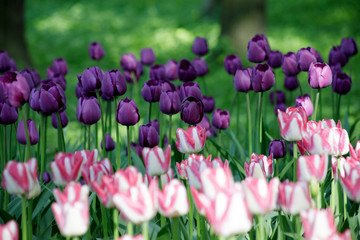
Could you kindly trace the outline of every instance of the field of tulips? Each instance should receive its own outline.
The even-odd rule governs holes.
[[[224,60],[223,77],[233,78],[234,90],[223,98],[235,97],[227,109],[215,108],[215,99],[207,94],[206,77],[209,71],[206,57],[209,51],[207,39],[196,36],[191,47],[194,58],[177,61],[170,59],[164,64],[158,64],[153,48],[140,49],[139,60],[132,52],[119,55],[120,69],[108,70],[101,62],[107,52],[98,41],[88,45],[89,56],[96,66],[84,66],[83,72],[77,76],[76,92],[66,94],[68,66],[64,58],[54,59],[43,81],[35,69],[18,69],[15,62],[6,51],[0,51],[0,147],[1,151],[0,226],[0,240],[27,239],[210,239],[360,239],[360,143],[356,129],[357,119],[350,126],[348,117],[341,114],[340,107],[352,86],[351,76],[342,69],[359,52],[354,38],[343,38],[340,44],[332,48],[326,61],[315,48],[305,46],[296,52],[283,53],[271,48],[266,35],[258,34],[248,41],[247,59],[252,65],[244,66],[238,55],[230,54]],[[68,106],[76,107],[77,128],[81,135],[72,143],[65,131],[69,121],[66,110]],[[276,89],[276,80],[283,79],[285,90],[298,95],[291,106],[286,105],[285,92]],[[306,74],[308,79],[306,89],[298,80],[299,74]],[[66,101],[69,94],[75,94],[79,102]],[[240,109],[239,97],[246,99],[246,109]],[[263,121],[270,119],[276,119],[270,124]]]

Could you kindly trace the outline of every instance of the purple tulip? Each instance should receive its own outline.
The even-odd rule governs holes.
[[[152,48],[143,48],[140,53],[141,63],[145,65],[152,65],[156,60],[156,58],[154,52]]]
[[[342,50],[341,52],[341,47],[339,46],[333,46],[331,50],[330,49],[329,58],[329,65],[331,66],[335,65],[339,63],[343,66],[348,62],[348,58]]]
[[[25,68],[20,72],[21,74],[26,80],[29,86],[30,90],[31,90],[35,87],[37,87],[40,83],[40,77],[37,71],[34,69]]]
[[[252,88],[252,75],[253,69],[251,68],[248,68],[244,69],[238,69],[234,77],[234,86],[237,91],[242,92],[247,92],[251,90]]]
[[[207,54],[209,50],[208,49],[207,40],[205,38],[197,37],[196,37],[192,46],[192,52],[195,54],[199,56],[203,56]]]
[[[131,142],[130,144],[131,148],[133,148],[140,158],[141,156],[142,158],[142,147],[136,143],[135,142]],[[126,147],[126,155],[128,155],[128,152]]]
[[[161,86],[161,91],[164,92],[168,91],[172,91],[176,90],[176,88],[174,84],[168,80],[158,80]]]
[[[285,96],[285,92],[277,90],[276,93],[276,104],[285,103],[286,99]],[[270,102],[273,106],[275,102],[274,101],[274,91],[271,91],[269,96]]]
[[[124,75],[126,82],[131,83],[129,84],[134,84],[134,79],[133,79],[131,71],[124,70]]]
[[[333,79],[332,86],[333,91],[339,94],[346,94],[350,91],[352,83],[350,76],[344,73],[339,72],[337,73],[336,73]]]
[[[9,71],[4,74],[0,79],[3,85],[5,91],[4,93],[10,105],[15,107],[19,107],[26,103],[29,97],[30,93],[30,89],[28,84],[26,80],[20,73],[16,72]]]
[[[64,128],[67,126],[68,122],[68,118],[65,111],[63,111],[59,113],[60,117],[60,121],[63,129]],[[51,119],[52,126],[56,129],[58,128],[58,123],[57,114],[55,113],[53,113]]]
[[[10,71],[11,67],[10,58],[8,55],[7,51],[0,51],[0,73],[4,73],[5,72]]]
[[[307,94],[303,95],[305,96],[298,96],[295,101],[295,107],[303,106],[302,107],[304,108],[308,118],[309,117],[313,114],[313,105],[310,96]]]
[[[68,66],[66,62],[63,58],[56,58],[58,59],[54,59],[53,62],[52,67],[51,65],[48,69],[48,74],[53,75],[60,74],[64,76],[68,73]]]
[[[194,67],[190,61],[186,59],[182,59],[179,64],[178,67],[178,76],[181,81],[186,82],[192,81],[197,77],[197,73]]]
[[[323,62],[323,59],[321,55],[318,51],[315,50],[316,54],[317,62]]]
[[[283,63],[282,68],[283,73],[288,76],[293,76],[298,74],[299,72],[298,64],[297,63],[296,54],[293,52],[288,52],[288,53],[284,55]]]
[[[170,115],[172,115],[177,113],[180,111],[181,103],[180,98],[176,90],[171,90],[169,91],[163,91],[161,94],[159,103],[160,111],[165,114]]]
[[[147,147],[152,148],[158,145],[159,143],[160,138],[159,137],[159,124],[158,120],[154,120],[149,123],[145,125],[140,126],[139,131],[139,145],[142,147]]]
[[[100,106],[96,98],[94,97],[80,97],[78,101],[78,103],[76,113],[77,118],[79,122],[84,124],[87,125],[91,125],[99,121],[99,120],[101,116]]]
[[[178,65],[176,61],[174,60],[170,60],[164,65],[165,71],[165,75],[168,80],[176,80],[178,77]]]
[[[281,52],[279,51],[270,51],[267,61],[268,64],[273,68],[278,68],[282,66],[283,60],[283,56]]]
[[[299,86],[298,80],[296,75],[294,76],[285,76],[284,85],[284,86],[287,90],[292,91],[298,88]]]
[[[210,97],[205,96],[204,95],[202,100],[204,105],[204,112],[206,113],[210,113],[214,110],[215,106],[215,101],[213,97],[209,96]]]
[[[286,145],[284,140],[275,139],[270,142],[269,147],[268,155],[272,154],[273,156],[273,158],[282,158],[286,155],[287,149]]]
[[[202,120],[204,113],[203,108],[204,110],[204,106],[201,100],[195,97],[191,96],[186,98],[182,101],[180,115],[182,120],[186,123],[192,125],[194,125],[198,123]]]
[[[127,126],[131,126],[136,124],[140,119],[139,111],[137,106],[135,102],[131,99],[125,97],[125,99],[121,99],[119,102],[116,113],[116,118],[117,122],[123,125]]]
[[[210,122],[208,117],[205,113],[201,121],[197,124],[196,125],[196,126],[200,126],[206,130],[206,138],[210,138],[212,134],[211,129]]]
[[[145,82],[141,91],[141,94],[145,101],[150,102],[157,102],[160,100],[161,90],[161,83],[157,80],[150,80],[146,82]]]
[[[67,84],[65,79],[63,75],[59,74],[55,74],[57,75],[54,75],[48,78],[50,80],[54,82],[60,86],[64,91],[66,90],[66,86]]]
[[[223,130],[227,129],[230,123],[230,115],[228,111],[226,110],[222,111],[221,109],[216,109],[212,116],[212,124],[215,128]]]
[[[1,102],[1,99],[0,101],[0,124],[3,125],[7,125],[12,124],[16,122],[18,118],[18,113],[17,108],[11,106],[7,103],[5,102]]]
[[[286,103],[279,103],[281,104],[277,104],[274,109],[276,117],[278,113],[278,110],[283,111],[283,112],[286,111],[287,107],[285,104]]]
[[[36,126],[35,122],[31,119],[27,119],[26,121],[29,134],[30,142],[31,145],[33,145],[37,144],[39,140],[39,135]],[[17,132],[16,136],[19,143],[23,145],[26,145],[27,143],[26,134],[23,120],[21,120],[18,125]]]
[[[309,47],[305,48],[301,48],[300,51],[299,49],[296,56],[297,58],[298,66],[301,72],[302,71],[308,71],[311,63],[316,63],[317,61],[317,57],[316,52],[313,48]]]
[[[99,67],[95,66],[93,67],[91,67],[84,70],[79,80],[80,81],[84,91],[87,92],[93,92],[101,88],[101,84],[103,80],[103,76],[104,74],[102,70]]]
[[[267,60],[270,50],[269,44],[267,39],[265,35],[261,34],[257,34],[248,42],[248,46],[247,57],[250,62],[259,63],[264,61]]]
[[[341,42],[341,51],[348,57],[350,57],[356,55],[358,51],[358,47],[356,41],[352,38],[343,38]]]
[[[137,67],[137,61],[135,55],[131,53],[128,53],[121,56],[120,64],[123,69],[124,70],[131,71],[135,71]]]
[[[43,183],[46,184],[50,182],[51,180],[51,176],[49,172],[48,171],[44,171],[43,174]],[[40,179],[41,173],[40,174],[39,172],[38,177],[39,182],[41,178]]]
[[[136,80],[137,81],[139,81],[141,75],[142,76],[144,72],[143,64],[139,61],[137,61],[137,64],[135,72]]]
[[[120,96],[126,93],[127,87],[125,78],[120,71],[121,70],[115,69],[117,70],[110,70],[105,72],[101,86],[100,96],[104,99],[104,100],[109,101],[113,99],[113,97]]]
[[[226,71],[231,75],[235,75],[235,74],[238,69],[242,69],[242,64],[240,58],[236,55],[232,54],[227,56],[226,56],[224,60],[224,66]]]
[[[308,76],[308,81],[311,87],[316,89],[320,88],[324,88],[328,86],[332,83],[332,72],[330,66],[325,63],[317,63],[313,64],[313,62],[310,66]]]
[[[155,80],[162,80],[166,79],[165,73],[165,69],[163,65],[156,64],[158,65],[151,66],[150,69],[150,79]]]
[[[193,60],[192,63],[196,71],[198,76],[202,76],[206,75],[209,71],[206,61],[202,58],[197,58]]]
[[[105,149],[107,152],[111,151],[115,149],[115,143],[113,139],[112,139],[110,134],[105,134]],[[103,141],[101,141],[101,147],[103,150]]]
[[[269,65],[267,64],[259,64],[254,68],[253,72],[252,83],[252,87],[255,92],[264,92],[268,90],[274,86],[275,82],[275,76],[273,71]]]
[[[330,67],[332,72],[333,78],[334,80],[334,78],[337,72],[338,73],[342,73],[342,69],[340,64],[338,62],[338,64],[331,66]]]
[[[103,58],[105,53],[103,48],[99,42],[92,42],[89,47],[89,54],[91,59],[95,60],[99,60]]]
[[[202,100],[202,96],[200,88],[198,83],[196,82],[184,82],[180,87],[179,95],[181,100],[185,99],[187,97],[192,96],[197,98],[201,100]]]

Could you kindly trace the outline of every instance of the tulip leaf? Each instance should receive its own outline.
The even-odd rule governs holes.
[[[156,238],[158,240],[166,240],[171,239],[171,238],[170,234],[168,230],[168,226],[166,225],[162,227],[159,231]]]
[[[232,131],[223,131],[229,136],[230,136],[231,139],[236,146],[240,154],[240,159],[244,159],[245,160],[241,163],[244,164],[246,158],[244,149]],[[249,153],[249,157],[250,155],[252,153]]]
[[[281,180],[285,175],[294,163],[294,159],[293,159],[287,163],[285,167],[284,167],[279,175],[279,179]]]
[[[0,214],[1,224],[4,224],[13,219],[14,219],[10,214],[2,209],[0,209]]]
[[[349,133],[349,138],[351,139],[354,132],[357,124],[360,120],[360,118],[358,118],[358,120],[357,118],[351,127]]]

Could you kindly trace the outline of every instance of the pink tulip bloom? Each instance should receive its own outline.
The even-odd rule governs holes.
[[[142,179],[142,173],[138,172],[137,168],[133,166],[130,166],[125,169],[121,169],[117,171],[116,171],[114,175],[117,192],[121,192],[126,191],[131,187],[137,186],[141,184],[143,182]]]
[[[218,191],[226,191],[232,187],[234,183],[233,177],[230,169],[228,168],[222,169],[224,168],[207,168],[201,173],[201,177],[202,187],[201,189],[204,194],[211,199],[214,199]]]
[[[101,181],[101,177],[105,175],[112,175],[113,171],[112,170],[112,166],[109,159],[107,158],[106,158],[99,162],[97,161],[92,163],[92,165],[86,164],[82,171],[82,175],[85,181],[88,185],[90,187],[93,182],[96,181],[100,183]]]
[[[97,181],[93,181],[92,183],[92,187],[101,201],[103,205],[107,208],[111,208],[116,206],[114,204],[112,200],[112,199],[117,190],[118,190],[117,185],[115,181],[114,175],[109,176],[104,174],[101,178],[101,184]]]
[[[128,234],[126,234],[116,240],[143,240],[143,236],[140,234],[136,236],[126,235]]]
[[[74,237],[79,236],[85,234],[88,229],[89,225],[89,190],[88,186],[81,186],[79,183],[71,182],[65,188],[63,192],[58,189],[54,189],[53,192],[56,201],[51,205],[54,216],[59,229],[62,235],[66,237]]]
[[[164,174],[163,174],[160,176],[161,180],[161,187],[163,188],[165,184],[166,184],[171,181],[174,177],[174,170],[173,172],[172,168],[168,168],[170,169]],[[147,174],[146,173],[143,177],[143,182],[147,184],[148,185],[154,180],[158,181],[158,177],[156,176],[153,177]]]
[[[280,135],[286,140],[291,142],[298,141],[302,139],[302,132],[305,126],[306,126],[307,118],[306,112],[304,108],[300,106],[301,107],[291,107],[287,108],[285,112],[278,110],[278,120],[280,128]]]
[[[244,166],[247,177],[262,178],[269,178],[273,173],[273,161],[272,154],[268,157],[264,155],[257,155],[256,153],[252,153],[251,158],[249,163],[245,162]]]
[[[348,172],[344,170],[344,175],[341,174],[341,171],[339,177],[340,178],[340,182],[348,197],[350,199],[358,203],[360,202],[360,166],[355,166],[357,167],[352,167]]]
[[[171,149],[169,144],[167,147],[164,152],[160,147],[157,146],[153,148],[144,147],[142,151],[142,155],[145,165],[147,175],[148,174],[151,176],[158,176],[163,174],[167,172],[170,166],[171,158]]]
[[[158,195],[158,209],[161,215],[168,217],[177,217],[182,216],[188,213],[189,209],[189,203],[187,195],[187,191],[184,185],[177,179],[173,179],[163,187],[163,190],[159,190]]]
[[[82,158],[75,158],[73,153],[68,153],[60,152],[55,155],[55,160],[49,164],[51,165],[50,166],[53,177],[53,181],[55,185],[63,187],[64,186],[72,181],[76,181],[80,178],[83,164],[83,162]]]
[[[356,144],[355,150],[351,144],[349,144],[349,148],[351,157],[359,161],[360,161],[360,139]]]
[[[350,157],[345,157],[347,158],[342,157],[338,158],[336,157],[332,157],[331,160],[332,169],[334,178],[337,182],[338,178],[338,171],[342,177],[344,177],[350,173],[351,169],[356,168],[360,168],[360,161],[357,160]]]
[[[284,182],[279,184],[279,196],[278,203],[280,204],[281,208],[285,213],[295,215],[300,213],[301,211],[309,209],[311,207],[311,203],[309,187],[307,183],[303,181],[297,182],[290,182],[287,180]]]
[[[83,150],[75,152],[74,158],[80,158],[83,162],[84,165],[83,166],[84,168],[88,168],[90,166],[95,162],[97,161],[98,157],[98,151],[99,150],[95,149],[91,151],[87,150]]]
[[[9,194],[15,194],[20,196],[29,199],[33,198],[39,195],[41,191],[40,185],[38,180],[37,169],[37,161],[34,157],[25,162],[17,162],[12,160],[7,163],[3,172],[2,177],[2,187],[7,190]]]
[[[277,204],[278,196],[278,189],[280,181],[277,177],[271,179],[269,184],[265,178],[256,178],[248,177],[242,182],[243,184],[246,199],[250,212],[257,215],[262,214],[266,214],[275,209]]]
[[[18,240],[19,238],[19,231],[18,226],[16,222],[17,221],[11,220],[4,225],[1,225],[0,223],[0,239],[7,240]]]
[[[203,148],[205,143],[206,137],[206,130],[200,126],[196,126],[194,127],[190,127],[185,131],[184,129],[178,128],[176,131],[177,140],[176,142],[176,146],[179,152],[184,153],[195,153],[200,152]]]
[[[315,155],[305,156],[300,156],[297,161],[297,179],[300,181],[304,181],[309,182],[312,180],[310,179],[315,179],[319,183],[324,181],[325,179],[328,167],[328,155],[326,154],[322,155],[314,154]]]
[[[334,239],[343,240],[351,240],[351,234],[349,230],[346,230],[344,233],[340,234],[337,232],[337,228],[335,224],[333,215],[330,208],[325,209],[311,209],[304,211],[300,213],[301,220],[304,227],[304,236],[306,240],[336,240]]]

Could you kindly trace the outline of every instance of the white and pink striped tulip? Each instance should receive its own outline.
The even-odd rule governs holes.
[[[101,183],[101,177],[105,175],[112,175],[113,171],[112,170],[112,166],[110,161],[107,157],[101,161],[100,162],[96,161],[91,164],[92,165],[87,164],[83,167],[82,174],[83,178],[90,188],[91,188],[91,184],[95,181]]]
[[[148,174],[151,176],[158,176],[163,174],[167,172],[170,166],[171,160],[171,150],[170,145],[168,145],[164,152],[158,145],[153,148],[144,147],[142,151],[142,155],[145,165],[147,175]]]
[[[128,235],[126,234],[116,240],[143,240],[143,236],[141,234],[134,236]]]
[[[103,175],[101,178],[101,184],[97,181],[93,181],[92,183],[92,187],[101,201],[103,205],[107,208],[111,208],[115,206],[112,200],[112,198],[116,192],[118,188],[115,181],[114,175]]]
[[[211,199],[215,198],[217,192],[221,191],[225,191],[233,186],[234,182],[232,174],[230,169],[228,168],[217,168],[211,169],[213,168],[207,168],[201,173],[201,177],[202,187],[201,189],[204,194]]]
[[[7,240],[18,240],[19,238],[19,231],[18,226],[16,222],[17,221],[11,220],[4,225],[1,225],[0,223],[0,239]]]
[[[336,157],[332,157],[331,160],[332,169],[334,178],[336,180],[338,180],[338,171],[343,178],[345,175],[345,174],[349,174],[351,169],[360,167],[360,161],[357,160],[351,157],[345,157],[347,158],[342,157],[338,158]]]
[[[307,183],[303,181],[296,182],[290,182],[287,180],[284,182],[279,184],[279,195],[278,202],[282,209],[285,213],[295,215],[300,213],[301,211],[309,209],[311,206],[311,201],[309,187]]]
[[[269,178],[273,173],[273,159],[272,154],[268,157],[264,155],[257,155],[256,153],[252,153],[249,163],[245,162],[244,166],[247,177],[262,178]]]
[[[62,235],[66,237],[74,237],[79,236],[85,234],[88,229],[89,225],[89,189],[87,185],[81,186],[79,183],[71,182],[65,188],[63,192],[58,189],[54,189],[53,192],[56,201],[51,205],[54,216],[59,229]]]
[[[97,149],[93,149],[92,151],[87,150],[83,150],[75,152],[75,158],[79,158],[83,161],[84,167],[88,167],[87,168],[95,162],[97,161],[98,157],[98,151]]]
[[[287,108],[285,112],[278,110],[278,119],[280,130],[280,135],[286,140],[291,142],[298,141],[302,139],[302,132],[306,125],[307,119],[306,111],[303,107],[299,106],[300,107],[291,107]]]
[[[350,155],[352,158],[357,160],[360,161],[360,140],[356,143],[355,150],[354,148],[350,143],[349,145]]]
[[[206,130],[200,126],[195,126],[193,127],[189,127],[186,131],[182,128],[178,128],[176,131],[177,140],[176,142],[176,146],[179,152],[184,153],[190,153],[188,154],[200,152],[203,148],[205,143],[206,137]]]
[[[139,185],[143,182],[142,178],[142,174],[138,171],[136,167],[132,166],[130,166],[125,169],[121,169],[115,172],[114,177],[114,181],[116,186],[117,192],[127,191],[130,187],[138,186]]]
[[[348,171],[344,171],[344,176],[340,171],[339,179],[340,177],[340,182],[348,197],[350,199],[358,203],[360,202],[360,167],[358,166],[354,166],[356,167],[351,167]]]
[[[55,155],[55,159],[54,161],[50,163],[51,173],[52,171],[53,180],[54,184],[62,187],[69,183],[73,181],[77,181],[80,178],[83,164],[83,162],[82,158],[75,158],[75,154],[73,153],[68,153],[60,152]]]
[[[297,176],[298,180],[303,181],[310,182],[312,178],[313,179],[315,179],[318,183],[323,182],[326,176],[328,167],[328,155],[326,154],[322,155],[314,154],[315,155],[305,156],[300,156],[297,161]]]
[[[3,172],[2,177],[2,187],[7,190],[7,192],[11,194],[15,194],[20,196],[29,199],[33,198],[39,195],[41,191],[40,185],[38,180],[37,169],[37,161],[34,157],[25,162],[17,162],[12,160],[7,163]]]
[[[170,169],[164,174],[163,174],[160,176],[161,180],[161,187],[162,187],[169,182],[174,178],[174,170],[173,172],[172,168],[168,168]],[[143,177],[143,182],[149,185],[151,181],[155,180],[158,181],[158,177],[157,176],[151,177],[150,175],[146,174]]]

